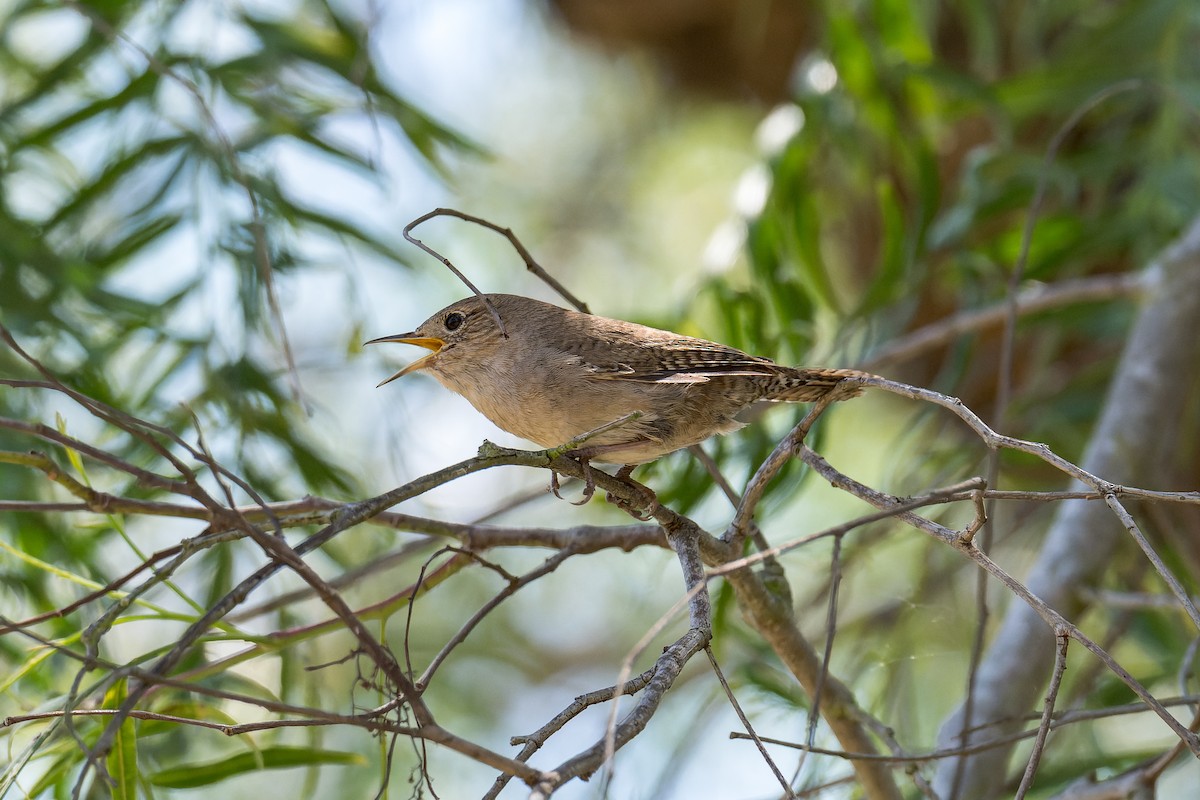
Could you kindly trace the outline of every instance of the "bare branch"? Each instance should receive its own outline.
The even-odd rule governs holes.
[[[645,688],[656,671],[656,667],[652,667],[639,675],[618,685],[577,696],[569,706],[532,734],[512,737],[511,744],[524,746],[516,758],[520,761],[526,761],[544,745],[548,739],[581,713],[591,706],[610,701],[620,696],[635,694]],[[513,775],[509,773],[502,773],[484,796],[484,800],[493,800],[508,783]]]
[[[1103,475],[1110,486],[1148,481],[1158,471],[1161,454],[1175,444],[1175,429],[1187,388],[1194,383],[1200,361],[1197,337],[1183,335],[1200,317],[1200,221],[1199,217],[1146,273],[1149,279],[1146,301],[1136,320],[1115,373],[1103,411],[1075,478],[1088,487],[1102,489],[1092,476]],[[1108,509],[1076,500],[1059,506],[1038,561],[1026,581],[1032,594],[1044,599],[1049,606],[1075,612],[1084,602],[1077,590],[1092,584],[1107,570],[1122,533]],[[1007,613],[982,665],[977,683],[976,720],[986,722],[1029,707],[1049,673],[1051,653],[1046,626],[1024,606],[1014,605]],[[1002,783],[1009,751],[999,750],[968,758],[964,765],[963,796],[986,798]],[[948,793],[957,764],[942,764],[934,788]],[[943,723],[943,737],[957,737],[962,717],[956,715]],[[1195,604],[1179,601],[1195,620]],[[1160,573],[1172,585],[1170,573]]]
[[[549,286],[578,310],[584,313],[591,313],[587,305],[567,289],[535,261],[532,255],[510,228],[500,226],[485,219],[449,208],[438,208],[410,224],[405,230],[410,230],[422,222],[437,216],[451,216],[487,228],[504,236],[521,257],[528,270]],[[405,236],[451,268],[461,279],[466,280],[445,259],[422,244]],[[478,295],[478,291],[467,281],[468,286]]]
[[[1001,582],[1053,631],[1064,631],[1104,662],[1107,667],[1155,712],[1192,752],[1200,756],[1200,738],[1176,720],[1150,692],[1107,653],[1052,607],[1001,568],[985,554],[978,550],[966,537],[939,524],[910,512],[898,513],[896,517],[953,546]],[[877,507],[884,508],[900,504],[899,500],[870,488],[837,471],[824,459],[806,446],[802,446],[801,455],[804,461],[836,487],[847,491]],[[1032,654],[1025,652],[1020,656],[1029,660]]]
[[[1066,667],[1067,654],[1070,637],[1068,633],[1064,631],[1056,634],[1058,645],[1056,652],[1054,669],[1045,701],[1042,719],[1039,725],[1030,757],[1014,800],[1023,800],[1030,789],[1045,748],[1053,717],[1055,704]]]
[[[960,312],[890,341],[875,351],[860,365],[863,369],[875,371],[885,366],[909,360],[941,347],[947,346],[964,334],[997,326],[1005,323],[1010,303],[1007,299],[988,307]],[[1098,302],[1142,294],[1149,283],[1145,274],[1135,272],[1090,276],[1045,284],[1037,283],[1021,289],[1015,296],[1016,314],[1032,314],[1077,303]]]
[[[735,696],[713,652],[711,647],[706,647],[705,652],[716,676],[731,706],[734,710],[745,729],[747,735],[755,744],[761,756],[772,772],[784,791],[785,797],[790,800],[797,797],[791,785],[770,756],[747,716]]]
[[[953,758],[958,756],[974,754],[1036,738],[1041,728],[1040,724],[1032,728],[1014,733],[1000,734],[965,747],[949,747],[921,753],[858,753],[811,746],[804,743],[769,737],[761,737],[764,742],[799,750],[809,750],[813,753],[850,761],[863,760],[899,764],[915,764]],[[1050,728],[1051,732],[1070,725],[1123,716],[1149,713],[1144,704],[1137,703],[1094,709],[1088,709],[1054,713]],[[1194,696],[1161,699],[1162,704],[1166,707],[1192,706],[1198,698]],[[1015,717],[1004,722],[1040,722],[1042,713]],[[997,722],[975,728],[974,732],[993,731],[1000,726]],[[733,730],[729,735],[730,739],[746,740],[752,738],[747,734]]]

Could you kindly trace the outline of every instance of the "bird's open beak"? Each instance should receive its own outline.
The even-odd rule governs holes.
[[[439,338],[418,336],[414,332],[387,336],[371,340],[364,344],[368,345],[377,343],[392,342],[415,345],[429,349],[433,352],[415,361],[377,385],[378,388],[407,374],[424,368],[432,362],[447,342]]]

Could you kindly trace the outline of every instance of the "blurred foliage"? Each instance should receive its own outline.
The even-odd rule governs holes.
[[[147,413],[175,429],[187,429],[190,415],[234,426],[243,447],[255,442],[280,449],[302,471],[302,485],[314,491],[346,491],[352,481],[330,454],[318,452],[285,422],[297,405],[280,373],[278,352],[266,357],[250,345],[261,338],[281,346],[281,322],[263,299],[271,277],[312,266],[295,241],[304,236],[332,237],[400,261],[388,238],[290,198],[269,162],[282,143],[318,150],[345,169],[371,176],[371,158],[332,135],[329,124],[339,117],[368,116],[380,127],[391,125],[435,166],[442,147],[467,147],[463,140],[393,92],[380,80],[368,50],[364,23],[325,3],[305,3],[291,19],[265,19],[237,7],[199,9],[185,2],[86,4],[23,2],[0,23],[0,37],[79,39],[59,52],[41,45],[36,59],[21,47],[0,47],[0,68],[6,76],[0,102],[0,156],[4,190],[0,195],[0,308],[5,324],[69,385],[136,415]],[[230,280],[241,313],[242,335],[215,329],[199,305],[221,280]],[[194,263],[159,263],[157,287],[122,279],[122,270],[137,259],[199,246]],[[224,36],[246,38],[244,47],[209,47],[188,30],[214,28],[214,22],[195,17],[219,13]],[[268,498],[281,496],[278,475],[259,473],[254,483]],[[178,381],[200,369],[204,376],[193,391],[180,394]],[[252,466],[234,453],[235,470]],[[51,26],[50,31],[28,32],[35,23]],[[13,356],[0,354],[11,371]],[[218,209],[209,198],[225,198]]]
[[[1200,28],[1195,5],[1179,1],[1029,4],[1016,11],[980,2],[906,3],[881,1],[821,4],[822,37],[797,68],[794,103],[775,110],[763,125],[763,139],[774,137],[772,119],[799,119],[791,136],[764,149],[765,202],[747,221],[746,280],[736,271],[712,277],[700,293],[701,306],[715,325],[714,337],[788,363],[844,365],[861,362],[892,339],[946,315],[1002,302],[1018,264],[1023,232],[1039,180],[1047,183],[1023,278],[1042,282],[1142,268],[1200,208],[1200,117],[1200,55],[1189,44]],[[1002,426],[1006,432],[1046,442],[1069,457],[1081,453],[1130,318],[1128,301],[1066,307],[1020,320],[1013,401]],[[1001,337],[993,328],[906,363],[877,365],[887,375],[957,395],[986,416],[994,405]],[[1102,92],[1110,93],[1084,112],[1047,168],[1045,156],[1058,129]],[[739,436],[746,463],[758,463],[771,442]]]
[[[406,144],[436,174],[444,174],[444,154],[479,150],[387,85],[367,40],[370,24],[337,4],[309,0],[271,14],[228,4],[69,2],[13,3],[0,29],[0,320],[67,385],[177,431],[218,430],[217,457],[269,500],[314,493],[353,494],[356,480],[340,454],[288,423],[303,413],[283,368],[281,329],[268,296],[272,277],[315,271],[303,242],[318,238],[403,264],[390,236],[295,198],[274,161],[283,144],[320,154],[346,173],[377,180],[374,158],[333,131],[336,121],[363,118]],[[814,43],[797,64],[793,101],[763,122],[762,204],[744,211],[744,257],[680,300],[707,336],[790,363],[852,364],[867,358],[883,343],[948,314],[1004,299],[1038,180],[1048,182],[1024,277],[1041,281],[1141,268],[1200,207],[1200,153],[1196,105],[1200,97],[1200,13],[1190,0],[1083,0],[1021,4],[827,0],[813,4]],[[1083,447],[1129,321],[1129,303],[1115,302],[1048,311],[1020,322],[1015,397],[1002,427],[1074,457]],[[262,767],[355,761],[341,750],[322,747],[193,753],[179,729],[138,721],[139,750],[113,763],[141,788],[202,785]],[[914,604],[858,609],[845,634],[888,626],[906,639],[934,605],[949,617],[963,601],[961,585],[945,579],[954,559],[923,541],[884,566],[870,564],[875,540],[847,543],[844,561],[861,582],[911,569]],[[103,549],[123,532],[112,518],[81,536],[63,516],[7,515],[0,528],[14,550],[84,579],[110,580]],[[962,396],[973,408],[988,410],[995,395],[999,338],[989,331],[882,372]],[[775,704],[806,704],[757,638],[747,635],[727,592],[718,596],[719,647],[739,660],[731,673]],[[966,453],[924,417],[897,439],[896,459],[909,465],[896,491],[977,468],[979,454]],[[47,669],[44,654],[3,636],[0,651],[13,674],[3,686],[27,707],[60,698],[74,663]],[[681,453],[646,469],[664,501],[686,513],[714,495],[703,466]],[[4,596],[31,613],[60,607],[65,595],[45,568],[5,555],[0,573]],[[706,446],[737,488],[777,442],[778,427],[757,425]],[[61,792],[79,766],[80,750],[63,735],[43,753],[51,762],[31,794]],[[1157,615],[1137,618],[1132,640],[1172,661],[1186,642]],[[1095,94],[1131,78],[1140,82],[1088,110],[1047,170],[1044,155],[1058,128]],[[906,656],[884,652],[873,685],[884,698],[913,691]],[[208,604],[229,587],[238,573],[229,547],[203,554]],[[43,476],[0,463],[4,497],[49,498]],[[147,469],[170,472],[160,456],[134,438],[105,431],[105,447]],[[0,416],[42,420],[50,411],[46,397],[0,390]],[[944,707],[933,701],[902,721],[906,739],[925,742]],[[780,509],[806,475],[794,464],[771,486],[773,508]],[[193,697],[173,697],[158,709],[199,718],[220,713]],[[487,649],[525,654],[538,646],[490,630]],[[73,621],[57,618],[39,630],[74,644],[81,631]],[[196,40],[206,14],[218,14],[229,41]],[[960,656],[969,635],[946,625],[935,634]],[[1083,771],[1050,759],[1046,781],[1065,783]],[[2,350],[0,373],[30,375],[12,353]],[[802,600],[802,612],[820,614],[827,586]],[[29,441],[0,431],[0,450],[27,450]],[[209,308],[228,299],[237,312],[216,324]],[[104,488],[128,496],[154,496],[149,490],[122,484]],[[780,141],[768,126],[799,119]],[[80,725],[75,734],[87,743],[100,726]],[[1044,489],[1036,470],[1024,479]]]
[[[1021,285],[1143,269],[1200,210],[1200,54],[1193,45],[1200,30],[1196,4],[1176,1],[1002,5],[975,2],[907,3],[882,1],[820,4],[820,43],[799,62],[792,101],[777,108],[762,123],[763,160],[761,208],[745,216],[745,259],[708,279],[693,306],[711,337],[791,363],[839,366],[867,362],[882,345],[950,314],[996,305],[1008,295],[1038,182],[1046,184]],[[886,549],[876,536],[856,535],[846,545],[836,671],[844,677],[862,671],[856,688],[893,713],[904,737],[927,742],[961,695],[933,685],[913,659],[938,658],[940,675],[965,672],[974,576],[941,548],[915,540]],[[1067,457],[1078,458],[1087,442],[1131,320],[1133,303],[1122,300],[1062,307],[1019,320],[1012,397],[1002,421],[994,420],[1001,342],[998,328],[980,331],[904,362],[871,364],[876,372],[958,396],[1005,433],[1045,442]],[[874,430],[864,438],[886,448],[887,489],[900,495],[982,473],[985,451],[969,433],[933,409],[891,411],[915,416],[905,425],[860,415],[849,406],[832,410]],[[1189,638],[1172,614],[1140,615],[1124,653],[1156,653],[1144,676],[1150,684],[1169,680],[1153,664],[1180,664]],[[1051,795],[1101,763],[1114,772],[1123,764],[1103,737],[1079,733],[1074,748],[1049,754],[1038,788]],[[760,426],[706,445],[737,484],[778,441]],[[1006,506],[1000,530],[1008,552],[1037,546],[1048,508]],[[1044,490],[1066,482],[1028,456],[1003,454],[1003,486]],[[792,690],[756,658],[747,656],[742,681],[771,696],[784,697]],[[829,590],[807,576],[808,565],[791,569],[795,581],[819,584],[798,604],[811,626],[821,626]],[[1159,540],[1166,559],[1196,586],[1183,535],[1192,517]],[[806,476],[794,469],[768,490],[783,509]],[[1168,479],[1178,488],[1200,484],[1193,441],[1181,444],[1188,472]],[[699,503],[695,469],[687,470],[673,496]],[[1121,616],[1101,611],[1094,622],[1120,637]],[[1050,165],[1045,157],[1058,131],[1079,112]],[[1157,591],[1142,575],[1115,587],[1122,591]],[[1128,701],[1119,683],[1102,677],[1103,686]],[[1088,694],[1103,691],[1083,680],[1071,690]]]
[[[243,476],[268,501],[324,492],[346,497],[360,492],[343,454],[309,438],[297,421],[306,413],[285,372],[281,321],[267,292],[281,275],[319,268],[302,243],[327,240],[403,264],[392,237],[295,198],[273,164],[284,146],[312,152],[346,173],[379,181],[373,155],[335,130],[341,120],[369,120],[379,134],[403,141],[435,172],[449,151],[474,152],[474,146],[397,93],[381,78],[368,42],[369,21],[352,16],[340,3],[304,2],[291,9],[205,3],[39,2],[10,3],[0,20],[0,318],[21,344],[68,385],[128,413],[196,438],[196,430],[208,430],[216,458]],[[6,617],[61,607],[72,583],[109,582],[105,553],[122,532],[115,518],[84,532],[61,515],[0,515],[0,532],[14,550],[0,559]],[[208,784],[248,770],[361,761],[361,757],[310,747],[245,750],[203,765],[184,762],[178,730],[129,720],[108,763],[116,797],[148,796],[150,788]],[[0,645],[13,673],[4,686],[23,710],[60,695],[77,668],[68,660],[48,659],[15,636],[4,636]],[[60,736],[45,752],[54,760],[30,794],[68,792],[84,753]],[[162,456],[135,437],[105,429],[100,444],[145,469],[169,475],[174,471]],[[235,548],[213,548],[197,557],[210,603],[233,585]],[[59,496],[36,471],[0,462],[4,498],[48,499]],[[42,421],[56,402],[47,394],[1,388],[0,417]],[[158,709],[203,719],[213,714],[202,702],[162,698]],[[107,470],[101,481],[129,481],[99,488],[133,498],[159,495]],[[11,351],[1,349],[0,372],[7,377],[39,377]],[[80,634],[72,619],[48,621],[42,632],[70,645]],[[0,430],[0,450],[27,451],[31,439]],[[88,438],[93,421],[75,416],[66,433]],[[18,755],[0,781],[2,795],[24,763]],[[75,734],[92,742],[101,727],[83,722]],[[59,449],[50,454],[66,469],[70,453]],[[140,609],[153,617],[174,618],[162,609]],[[141,760],[131,746],[137,727]]]

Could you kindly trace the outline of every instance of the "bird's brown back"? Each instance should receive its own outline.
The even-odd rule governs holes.
[[[504,338],[477,298],[468,298],[438,312],[418,329],[419,335],[441,337],[447,342],[426,367],[447,387],[464,395],[475,407],[502,428],[546,447],[555,446],[636,412],[637,419],[587,440],[599,460],[621,463],[641,463],[742,426],[745,409],[762,401],[813,401],[827,394],[844,379],[862,376],[858,371],[787,367],[721,344],[628,322],[585,314],[520,296],[491,293],[488,298],[504,321],[508,338]],[[443,329],[445,319],[460,314],[455,329]]]

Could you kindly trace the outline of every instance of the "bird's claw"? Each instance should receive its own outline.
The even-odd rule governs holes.
[[[586,458],[580,458],[580,462],[584,473],[584,487],[581,499],[577,501],[571,501],[573,505],[581,506],[584,505],[592,499],[595,493],[596,485],[589,462]],[[560,485],[558,473],[551,469],[551,474],[550,489],[556,498],[561,499],[565,499],[560,492]]]
[[[648,521],[653,517],[659,506],[656,494],[648,487],[634,480],[630,476],[636,465],[625,465],[614,475],[641,496],[641,502],[633,502],[627,501],[610,493],[606,494],[606,500],[640,521]]]
[[[593,473],[587,458],[580,458],[585,483],[581,499],[577,501],[573,501],[573,505],[580,506],[584,505],[590,501],[594,495],[596,487]]]
[[[657,501],[654,501],[648,505],[640,509],[633,504],[610,494],[606,494],[606,500],[639,521],[648,521],[652,519]]]
[[[642,522],[652,519],[659,506],[656,494],[646,486],[633,480],[630,476],[636,465],[625,465],[613,476],[622,481],[640,496],[639,500],[629,501],[606,492],[606,500]],[[577,456],[582,467],[584,486],[581,498],[576,501],[571,501],[573,505],[581,506],[586,504],[594,497],[596,489],[595,479],[588,458]],[[559,474],[551,469],[550,491],[559,499],[565,499],[560,492]]]

